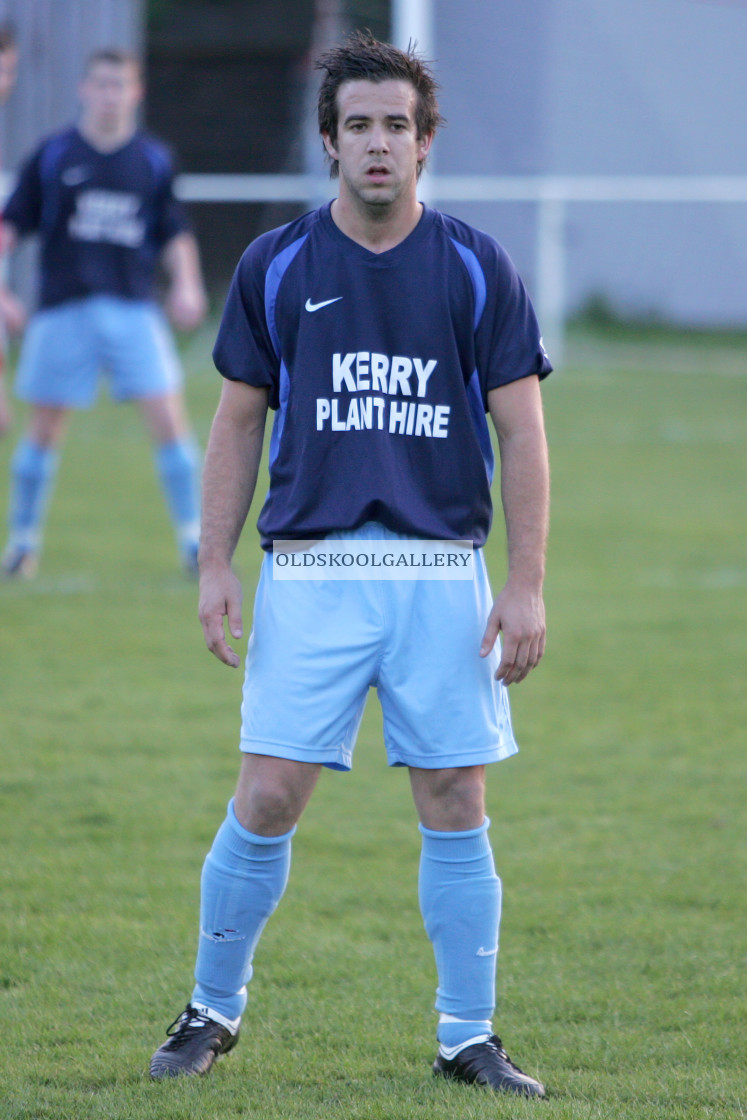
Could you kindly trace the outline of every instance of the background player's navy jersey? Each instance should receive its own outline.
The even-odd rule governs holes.
[[[271,407],[277,409],[270,446],[270,488],[258,522],[264,548],[275,539],[316,538],[375,519],[394,531],[432,539],[468,539],[481,547],[490,529],[493,457],[486,417],[488,391],[529,375],[545,376],[552,368],[543,349],[534,313],[524,288],[507,254],[491,237],[427,207],[410,237],[386,253],[374,254],[346,236],[335,224],[328,205],[258,239],[245,251],[234,276],[214,352],[215,365],[226,378],[268,388]]]
[[[145,134],[137,132],[126,145],[110,153],[101,153],[91,146],[74,127],[45,140],[23,167],[16,187],[5,208],[4,219],[14,224],[20,233],[41,232],[40,305],[45,307],[94,294],[111,294],[133,299],[152,298],[157,257],[164,244],[188,227],[185,212],[174,197],[172,187],[173,172],[170,156],[162,144]]]

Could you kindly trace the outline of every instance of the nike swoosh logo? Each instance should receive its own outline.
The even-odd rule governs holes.
[[[90,172],[87,168],[79,167],[72,167],[67,169],[63,172],[61,177],[64,184],[72,187],[79,185],[90,178]]]
[[[311,301],[309,297],[305,304],[305,309],[309,312],[314,312],[322,308],[334,303],[343,298],[342,296],[340,297],[335,297],[331,299],[314,304]]]
[[[497,948],[490,950],[486,950],[481,946],[477,951],[476,955],[480,957],[488,957],[494,955],[498,952]]]

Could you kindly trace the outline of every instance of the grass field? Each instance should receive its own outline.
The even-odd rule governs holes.
[[[496,1025],[513,1057],[545,1081],[552,1095],[545,1103],[507,1100],[432,1079],[435,972],[415,900],[419,841],[405,773],[385,768],[377,703],[370,699],[352,775],[326,774],[298,832],[289,892],[260,944],[242,1044],[207,1080],[152,1085],[147,1060],[191,990],[200,865],[221,817],[236,774],[240,676],[209,657],[196,620],[196,589],[180,577],[146,442],[134,415],[105,403],[76,419],[61,471],[40,575],[34,583],[0,585],[0,836],[2,875],[0,943],[0,1117],[4,1120],[231,1120],[421,1120],[542,1115],[547,1120],[702,1120],[745,1116],[743,991],[745,857],[743,799],[747,645],[747,343],[654,333],[572,337],[568,369],[546,382],[545,396],[554,472],[554,512],[547,592],[550,643],[542,667],[512,694],[521,755],[491,770],[492,837],[505,894]],[[205,333],[187,349],[189,399],[201,438],[206,436],[218,390]],[[239,549],[249,605],[260,552],[252,527]],[[501,581],[503,548],[499,521],[489,550],[494,582]],[[0,445],[3,513],[7,465],[14,437]]]

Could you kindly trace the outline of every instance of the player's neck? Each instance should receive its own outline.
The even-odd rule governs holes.
[[[130,121],[115,124],[103,123],[83,116],[78,125],[79,131],[88,144],[101,153],[107,153],[118,150],[126,145],[135,134],[137,125]]]
[[[419,223],[424,208],[412,192],[411,196],[396,199],[391,205],[368,205],[346,191],[342,182],[340,193],[332,204],[331,213],[333,221],[344,234],[373,253],[383,253],[395,247],[407,238]]]

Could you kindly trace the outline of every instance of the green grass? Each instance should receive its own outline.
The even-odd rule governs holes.
[[[261,1120],[402,1120],[542,1116],[550,1120],[702,1120],[746,1113],[740,991],[745,949],[743,774],[747,637],[746,347],[682,336],[616,335],[610,343],[589,332],[572,337],[568,369],[546,382],[545,397],[554,473],[554,512],[547,592],[549,643],[544,665],[512,695],[521,754],[490,772],[492,837],[505,892],[497,1025],[520,1065],[543,1076],[553,1095],[544,1103],[500,1099],[432,1080],[434,967],[415,900],[419,841],[405,773],[385,768],[377,703],[371,698],[351,775],[325,773],[297,835],[289,891],[260,944],[242,1044],[207,1080],[152,1085],[145,1075],[150,1054],[190,992],[196,929],[199,869],[235,780],[241,678],[208,655],[196,620],[196,589],[181,579],[151,467],[150,451],[134,414],[106,403],[76,418],[59,479],[40,576],[30,585],[0,585],[0,876],[0,1118],[163,1120],[254,1118]],[[203,441],[219,391],[204,335],[190,346],[188,396]],[[252,528],[239,548],[249,607],[259,553]],[[503,548],[499,522],[489,550],[494,582],[501,581]],[[0,477],[6,478],[12,440],[0,444]]]

